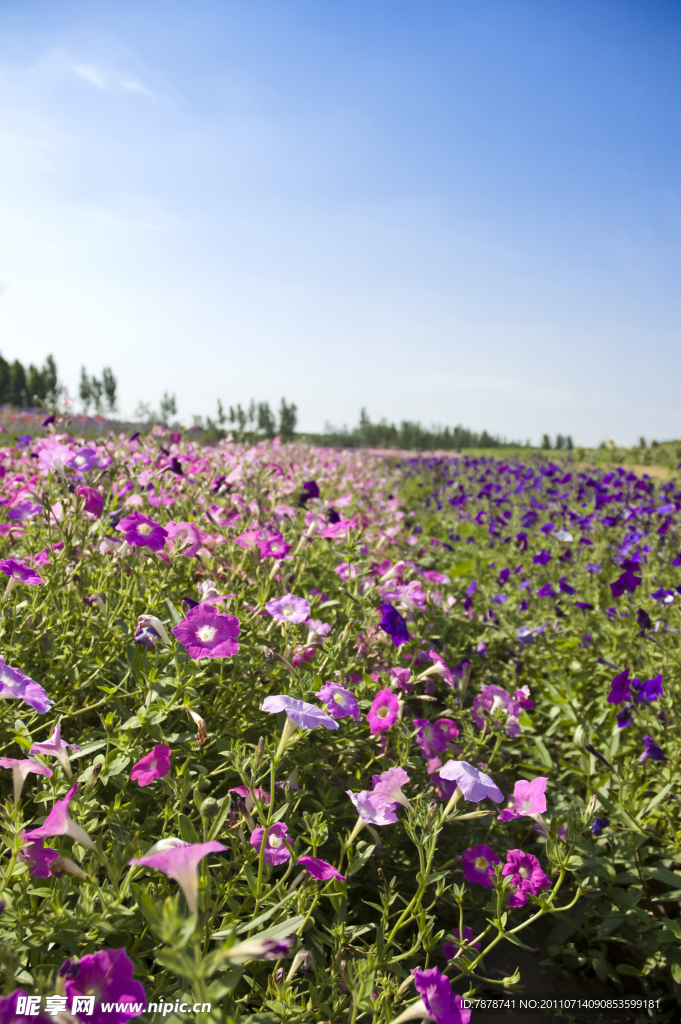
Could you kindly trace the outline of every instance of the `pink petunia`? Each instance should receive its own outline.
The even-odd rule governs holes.
[[[400,706],[397,696],[389,689],[382,689],[376,695],[373,701],[367,717],[370,727],[370,733],[375,734],[389,730],[396,721]]]
[[[150,753],[141,758],[133,767],[130,775],[131,781],[137,781],[140,787],[146,786],[156,779],[164,778],[170,772],[170,764],[171,748],[165,744],[157,744]]]
[[[304,855],[298,859],[298,865],[307,869],[310,875],[317,880],[323,880],[336,879],[341,881],[345,881],[346,877],[341,875],[335,867],[326,861],[310,855]]]
[[[220,615],[211,604],[201,603],[189,611],[185,619],[176,625],[171,631],[182,645],[186,648],[188,655],[194,659],[230,657],[238,653],[239,645],[236,639],[241,631],[238,617],[231,615]]]
[[[546,811],[546,802],[545,793],[548,780],[546,777],[538,777],[530,782],[521,779],[515,783],[513,799],[513,805],[509,808],[502,810],[497,817],[502,820],[507,821],[520,816],[542,814]]]

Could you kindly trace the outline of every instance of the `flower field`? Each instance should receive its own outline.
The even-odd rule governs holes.
[[[87,442],[56,433],[0,450],[0,568],[6,581],[1,613],[0,821],[3,831],[0,931],[5,985],[0,1021],[201,1020],[257,1024],[421,1020],[465,1024],[472,1018],[461,998],[532,989],[533,978],[498,973],[495,953],[541,944],[547,961],[639,1002],[638,1019],[672,1020],[681,994],[681,878],[678,711],[681,494],[673,481],[661,485],[620,468],[583,472],[568,462],[459,458],[388,463],[364,453],[268,442],[203,447],[157,426],[145,437],[110,436]]]

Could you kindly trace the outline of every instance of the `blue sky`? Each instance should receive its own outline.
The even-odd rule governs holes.
[[[52,352],[73,393],[82,362],[93,372],[111,364],[120,382],[122,412],[131,413],[140,399],[156,404],[165,389],[177,395],[181,417],[214,412],[216,401],[295,400],[302,429],[355,422],[362,405],[375,417],[468,425],[513,437],[538,439],[544,431],[570,433],[580,442],[681,436],[678,388],[681,375],[681,184],[681,5],[660,0],[475,0],[393,0],[114,2],[0,2],[0,352],[29,362]]]

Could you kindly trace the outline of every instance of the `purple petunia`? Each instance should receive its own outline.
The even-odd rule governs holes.
[[[84,1020],[97,1024],[123,1024],[132,1017],[139,1017],[146,1005],[146,993],[142,983],[133,979],[134,965],[124,948],[100,950],[93,954],[85,954],[71,970],[66,971],[65,992],[70,1006],[76,998],[95,995],[94,1011],[82,1011]]]
[[[631,698],[630,687],[630,677],[628,669],[618,674],[612,681],[610,692],[606,702],[617,705]]]
[[[15,559],[0,560],[0,571],[12,579],[25,584],[34,585],[42,584],[44,581],[31,567]]]
[[[91,850],[95,850],[95,845],[83,828],[74,822],[69,816],[69,806],[78,788],[77,783],[69,791],[64,798],[55,802],[43,825],[23,833],[24,841],[30,841],[62,835],[68,836]]]
[[[73,453],[66,463],[69,468],[82,473],[87,472],[95,468],[99,467],[99,460],[97,452],[93,449],[85,447]]]
[[[19,802],[25,781],[29,774],[38,774],[46,777],[50,777],[54,774],[50,768],[29,758],[20,759],[0,757],[0,767],[13,770],[14,796],[15,805]]]
[[[485,887],[493,887],[495,876],[494,865],[502,863],[501,858],[486,844],[479,844],[465,850],[461,856],[463,874],[466,881],[479,884]]]
[[[11,667],[0,657],[0,699],[9,699],[13,698],[22,700],[40,714],[44,714],[55,704],[47,695],[43,688],[19,670]]]
[[[406,622],[403,617],[391,603],[384,601],[381,605],[381,616],[380,627],[392,640],[394,646],[398,647],[410,639]]]
[[[49,848],[45,848],[43,844],[43,840],[39,839],[26,843],[19,852],[20,858],[29,864],[29,875],[33,878],[46,878],[50,877],[50,864],[61,856],[59,851]]]
[[[305,855],[298,858],[298,865],[306,869],[314,879],[326,881],[332,879],[336,879],[342,881],[346,881],[346,876],[342,876],[335,867],[326,861],[310,855]]]
[[[455,931],[453,936],[456,942],[447,941],[443,943],[442,952],[445,958],[450,961],[455,960],[461,955],[463,943],[479,952],[481,949],[481,944],[470,927],[463,925],[460,930]],[[471,959],[471,954],[469,949],[463,953],[469,959]],[[458,970],[458,966],[454,962],[453,966]]]
[[[147,547],[154,551],[161,550],[165,545],[168,532],[151,518],[139,512],[135,512],[125,517],[116,525],[116,529],[123,534],[128,544],[133,547]]]
[[[508,904],[511,908],[524,906],[527,901],[527,894],[536,895],[540,892],[551,887],[551,881],[544,872],[538,859],[532,855],[518,849],[507,851],[507,860],[502,869],[502,876],[511,878],[512,890]]]
[[[356,699],[352,693],[338,684],[328,681],[314,696],[326,705],[328,713],[335,719],[350,717],[356,720],[360,720],[360,710]]]
[[[644,747],[644,751],[639,758],[639,763],[643,763],[648,759],[663,761],[667,759],[663,751],[649,735],[645,735],[642,740]]]
[[[499,804],[503,799],[503,795],[500,790],[490,777],[465,761],[449,760],[439,772],[441,778],[452,781],[456,781],[464,797],[468,801],[477,803],[488,797]]]
[[[104,505],[104,501],[103,497],[98,490],[89,486],[81,485],[76,488],[76,495],[83,499],[83,510],[90,518],[95,519],[100,518],[102,514]]]
[[[338,729],[338,723],[314,705],[285,695],[274,695],[264,699],[261,710],[275,714],[285,710],[287,715],[299,728],[309,730],[322,726],[329,730]]]
[[[420,1000],[424,1013],[418,1016],[426,1016],[437,1024],[470,1024],[472,1010],[464,1008],[462,999],[459,994],[452,991],[451,980],[441,973],[438,967],[427,969],[412,969],[416,989],[420,996]],[[416,1003],[414,1009],[420,1008]]]
[[[197,660],[204,658],[222,658],[236,655],[240,647],[236,639],[240,633],[239,619],[232,615],[221,615],[211,604],[201,603],[189,611],[184,619],[170,630],[187,651],[188,655]]]
[[[270,601],[265,605],[265,609],[268,614],[277,621],[297,623],[305,622],[310,617],[310,606],[308,601],[302,598],[299,598],[291,594],[287,594],[282,597]]]
[[[276,866],[284,863],[291,858],[291,853],[286,844],[288,840],[287,827],[283,822],[277,822],[269,827],[263,857],[265,863]],[[259,826],[252,833],[250,839],[251,845],[259,854],[262,846],[265,829]]]

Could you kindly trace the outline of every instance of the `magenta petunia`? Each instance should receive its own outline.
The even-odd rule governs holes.
[[[346,881],[346,876],[342,876],[335,867],[328,862],[310,855],[304,855],[298,859],[298,865],[306,869],[312,877],[318,880],[325,880],[336,879],[342,881]]]
[[[215,840],[203,843],[185,844],[177,845],[181,842],[177,840],[167,840],[141,858],[133,859],[128,863],[132,866],[147,866],[161,871],[178,883],[184,894],[191,913],[196,913],[198,904],[198,865],[203,858],[214,852],[221,852],[227,849],[223,844]]]
[[[128,544],[133,547],[147,547],[155,551],[161,550],[165,545],[168,532],[151,518],[139,512],[135,512],[125,517],[117,524],[116,529],[123,534]]]
[[[189,611],[186,617],[171,630],[180,643],[185,647],[189,656],[197,660],[204,658],[222,658],[236,655],[240,647],[236,639],[240,633],[239,619],[232,615],[221,615],[211,604],[201,603]]]
[[[469,1024],[471,1019],[472,1011],[464,1008],[461,997],[458,993],[453,993],[450,979],[443,975],[437,967],[424,970],[419,968],[412,969],[416,989],[421,998],[421,1002],[425,1011],[425,1015],[437,1024]]]
[[[195,524],[191,522],[179,522],[171,521],[166,525],[168,544],[171,552],[188,557],[195,557],[202,544],[201,534]]]
[[[80,753],[80,748],[74,744],[67,743],[61,739],[61,723],[57,723],[47,741],[33,743],[29,751],[30,754],[40,754],[44,756],[49,756],[57,758],[62,766],[69,779],[72,775],[68,753],[69,749]]]
[[[55,802],[43,825],[37,828],[24,832],[23,836],[26,841],[48,838],[61,835],[66,835],[90,849],[95,851],[95,845],[83,828],[74,822],[69,816],[69,805],[78,788],[77,783],[69,791],[64,798]]]
[[[488,887],[493,887],[495,876],[494,865],[502,863],[501,858],[496,855],[488,844],[479,844],[464,851],[461,858],[464,878],[471,883],[476,883]]]
[[[19,852],[20,858],[29,864],[29,875],[33,878],[46,878],[50,877],[50,864],[61,857],[59,851],[49,848],[45,848],[43,844],[43,840],[35,840],[26,843]]]
[[[35,585],[41,584],[45,581],[31,567],[15,559],[0,560],[0,571],[11,578],[24,584]]]
[[[40,714],[44,714],[55,704],[47,695],[43,688],[19,670],[11,667],[0,657],[0,699],[19,699],[30,705]]]
[[[400,707],[398,697],[388,688],[378,691],[372,703],[367,717],[370,727],[370,733],[375,734],[389,730],[396,721]]]
[[[267,804],[270,804],[270,795],[263,789],[256,787],[251,791],[248,786],[243,785],[230,788],[229,792],[235,793],[245,799],[253,799],[253,795]]]
[[[0,757],[0,767],[13,770],[14,795],[15,804],[19,802],[25,781],[29,774],[38,774],[50,778],[53,774],[51,769],[44,765],[34,761],[30,758],[18,759],[4,757]]]
[[[264,854],[263,853],[264,862],[274,866],[279,865],[290,859],[291,854],[286,844],[288,840],[287,827],[283,822],[277,822],[269,827]],[[265,829],[259,826],[251,834],[250,843],[259,855],[262,846]]]
[[[328,681],[314,696],[325,704],[329,713],[334,719],[349,717],[359,721],[360,713],[358,702],[352,693],[338,684]]]
[[[400,804],[407,808],[411,807],[409,801],[402,792],[402,786],[410,783],[410,778],[407,772],[400,767],[393,767],[371,778],[374,786],[373,795],[375,803],[394,804]]]
[[[81,1010],[81,1020],[98,1024],[123,1024],[131,1018],[140,1016],[146,1006],[146,993],[142,983],[133,979],[134,965],[124,948],[99,950],[95,953],[82,956],[73,970],[65,970],[65,993],[70,1007],[78,997],[95,996],[94,1011]]]
[[[39,1012],[40,1002],[40,997],[31,996],[27,994],[25,990],[20,988],[7,995],[0,998],[0,1024],[48,1024],[56,1018],[50,1016],[45,1016]],[[30,1002],[37,999],[38,1003],[34,1011],[32,1004],[30,1010],[28,1009]]]
[[[91,486],[81,485],[76,488],[76,495],[83,499],[83,511],[90,517],[94,519],[100,518],[102,514],[104,506],[104,499],[100,492]]]
[[[157,744],[150,753],[141,758],[133,767],[130,775],[131,781],[137,781],[140,787],[147,786],[156,779],[164,778],[170,772],[170,764],[171,748],[165,744]]]
[[[267,613],[277,621],[286,621],[294,623],[301,623],[306,621],[310,615],[310,606],[307,600],[289,594],[280,598],[269,601],[265,606]]]
[[[551,887],[551,881],[544,872],[538,859],[520,849],[514,849],[507,852],[507,860],[502,869],[502,877],[510,877],[513,888],[508,904],[511,908],[524,906],[527,901],[527,894],[537,895],[538,893]]]

